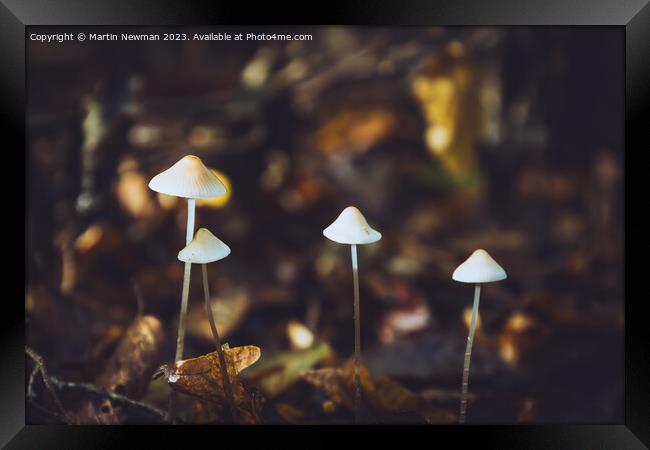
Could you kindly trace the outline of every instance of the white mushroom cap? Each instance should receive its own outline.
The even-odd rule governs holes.
[[[484,283],[498,281],[506,279],[507,275],[504,269],[483,249],[478,249],[465,261],[457,267],[453,273],[452,278],[457,281],[468,283]]]
[[[191,242],[183,249],[178,254],[178,260],[185,262],[189,262],[197,264],[207,264],[224,258],[229,255],[231,251],[229,247],[205,228],[199,228]]]
[[[323,231],[324,236],[333,241],[344,244],[369,244],[380,240],[382,236],[379,232],[371,228],[362,214],[356,207],[350,206],[343,210],[336,220]]]
[[[154,191],[173,196],[188,198],[209,198],[221,196],[226,193],[226,188],[210,169],[208,169],[198,157],[191,155],[187,155],[172,166],[166,170],[153,177],[149,183],[149,187]]]

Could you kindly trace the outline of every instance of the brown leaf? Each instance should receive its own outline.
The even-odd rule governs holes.
[[[225,395],[219,359],[216,352],[212,352],[205,355],[180,361],[173,367],[165,371],[167,382],[174,390],[203,399],[221,403],[226,399]],[[244,388],[237,378],[236,375],[259,359],[262,351],[259,347],[251,346],[236,347],[232,349],[223,346],[229,375],[233,386],[233,392],[236,403],[245,403],[247,398]]]
[[[343,367],[330,367],[314,370],[309,370],[302,373],[302,378],[322,391],[336,403],[346,406],[349,409],[353,409],[354,371],[354,365],[353,360],[349,360]],[[374,391],[374,386],[369,376],[367,369],[362,362],[360,371],[362,391],[362,399],[369,399],[368,395]]]
[[[341,404],[350,409],[353,409],[353,400],[352,393],[349,392],[344,382],[345,375],[343,369],[329,367],[320,369],[306,371],[302,373],[302,378],[324,393],[336,403]]]
[[[237,374],[239,373],[253,364],[261,357],[261,348],[254,346],[243,346],[241,347],[236,347],[232,349],[228,348],[226,349],[225,354],[227,360],[227,364],[232,364]]]
[[[198,424],[212,424],[224,422],[225,412],[224,404],[220,404],[213,402],[208,402],[197,399],[193,405],[193,423]],[[237,405],[237,423],[244,425],[256,425],[262,423],[261,411],[264,399],[260,396],[253,393],[250,396],[248,405]]]
[[[95,381],[97,386],[126,396],[136,400],[141,398],[145,393],[153,372],[159,363],[160,353],[164,338],[161,322],[155,316],[138,316],[126,331],[108,362],[104,370]],[[123,408],[115,406],[108,400],[97,401],[93,400],[83,404],[78,414],[80,423],[121,424],[126,418]]]
[[[366,367],[362,364],[361,369],[362,401],[365,409],[370,410],[377,418],[408,414],[414,414],[422,418],[429,423],[452,423],[457,419],[453,414],[432,407],[427,401],[388,377],[383,376],[374,381],[370,377]],[[342,368],[325,368],[303,372],[303,378],[325,394],[336,403],[343,405],[349,409],[353,409],[354,376],[354,367],[353,360],[349,360]]]
[[[104,371],[97,379],[96,384],[100,386],[135,399],[140,399],[145,392],[152,374],[160,360],[160,352],[164,337],[161,323],[155,316],[148,315],[137,318],[128,329],[115,350]]]

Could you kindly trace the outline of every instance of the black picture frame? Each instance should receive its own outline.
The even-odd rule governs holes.
[[[630,261],[643,250],[643,234],[632,231],[634,201],[641,201],[637,209],[644,210],[643,187],[632,186],[644,172],[637,155],[648,151],[648,100],[650,96],[650,5],[647,0],[579,0],[421,1],[355,1],[337,4],[330,2],[296,4],[195,1],[191,2],[131,0],[118,1],[64,0],[0,0],[0,94],[3,144],[14,147],[11,153],[23,156],[21,161],[25,167],[24,154],[15,149],[25,148],[25,101],[26,25],[197,25],[274,24],[399,25],[469,25],[504,26],[567,25],[572,26],[607,25],[625,28],[625,131],[625,222],[626,268],[631,268]],[[620,424],[585,425],[461,426],[410,427],[408,433],[431,434],[421,443],[452,442],[460,448],[473,442],[489,448],[588,449],[635,449],[650,446],[649,330],[642,312],[645,297],[631,295],[643,282],[626,270],[625,396],[625,421]],[[160,443],[165,448],[190,436],[197,442],[212,435],[215,427],[166,427],[164,434],[156,427],[81,427],[25,425],[25,392],[24,313],[19,288],[8,286],[3,300],[8,324],[1,328],[0,443],[9,448],[112,448],[133,439],[132,434],[145,434],[149,449]],[[230,427],[227,433],[247,433],[245,438],[262,437],[271,431],[269,427]],[[391,427],[374,427],[371,433],[381,436],[390,433],[403,442],[405,435]],[[16,223],[3,236],[18,236],[20,224]],[[15,211],[26,198],[13,194]],[[348,431],[367,430],[367,427],[346,427]],[[11,191],[4,180],[5,192],[16,192],[15,184]],[[287,427],[274,427],[272,431],[282,433]],[[323,430],[304,427],[309,432]]]

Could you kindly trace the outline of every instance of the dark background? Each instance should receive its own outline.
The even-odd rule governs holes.
[[[355,204],[385,237],[378,244],[360,248],[363,358],[373,374],[386,374],[443,408],[455,412],[466,333],[462,311],[471,305],[471,288],[451,281],[450,272],[476,248],[485,247],[510,275],[506,281],[484,287],[481,305],[481,323],[472,365],[469,423],[559,422],[584,423],[623,422],[622,180],[623,116],[623,31],[612,28],[317,28],[291,32],[313,33],[314,41],[294,44],[272,42],[142,43],[126,42],[46,44],[31,42],[28,47],[28,343],[44,356],[51,371],[69,379],[92,380],[136,311],[132,280],[141,288],[146,312],[162,319],[168,339],[162,362],[172,360],[183,267],[174,257],[184,244],[185,202],[170,205],[145,188],[149,178],[190,152],[229,177],[233,194],[225,205],[198,207],[197,226],[207,227],[232,247],[232,256],[210,267],[212,288],[240,319],[227,338],[231,345],[255,344],[263,349],[263,360],[290,351],[286,328],[289,319],[304,323],[342,359],[352,354],[351,278],[348,249],[323,239],[322,231],[346,205]],[[186,355],[199,355],[212,349],[199,317],[186,345]],[[279,398],[290,404],[310,389],[297,380]],[[201,310],[199,278],[194,273],[190,307]],[[306,416],[321,419],[316,398],[301,404]],[[427,142],[427,129],[444,138]]]

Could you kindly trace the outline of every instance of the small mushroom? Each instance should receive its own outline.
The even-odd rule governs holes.
[[[206,228],[199,228],[194,237],[178,254],[178,258],[180,261],[203,265],[223,259],[229,255],[231,251],[227,245],[215,236]]]
[[[178,260],[188,263],[201,264],[202,268],[205,307],[212,332],[217,353],[219,358],[223,382],[232,420],[234,421],[235,417],[235,405],[232,387],[228,373],[225,357],[222,350],[222,346],[210,302],[210,296],[207,272],[207,264],[213,262],[220,260],[228,256],[231,251],[229,247],[205,228],[199,228],[194,237],[188,245],[178,253]]]
[[[371,228],[362,214],[356,207],[350,206],[342,211],[336,220],[323,231],[323,235],[334,242],[351,245],[351,253],[354,288],[354,310],[355,332],[355,391],[354,404],[355,422],[359,423],[360,419],[361,384],[360,377],[361,351],[360,348],[360,315],[358,269],[357,252],[357,245],[369,244],[381,240],[381,233]]]
[[[194,235],[195,209],[195,198],[210,198],[225,195],[226,189],[219,179],[206,167],[198,157],[189,154],[181,159],[168,169],[153,177],[148,185],[151,190],[164,194],[188,199],[188,208],[186,234],[186,244],[190,243]],[[191,262],[185,262],[180,315],[175,358],[175,362],[180,361],[183,357],[184,340],[186,324],[190,274],[191,270]],[[173,416],[175,407],[176,397],[172,392],[167,417],[169,421]]]
[[[459,423],[464,425],[466,417],[467,395],[471,354],[478,313],[481,284],[491,282],[500,281],[506,279],[507,275],[504,269],[483,249],[478,249],[472,253],[470,257],[456,268],[451,277],[457,281],[467,283],[473,283],[475,287],[474,300],[470,325],[465,354],[462,382],[462,388],[460,406]]]

